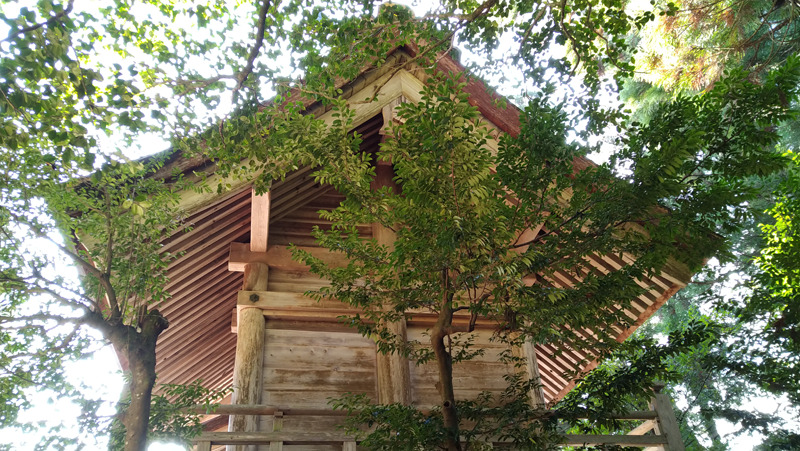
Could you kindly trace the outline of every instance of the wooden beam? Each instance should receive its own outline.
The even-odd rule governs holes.
[[[260,307],[239,308],[237,323],[237,340],[234,366],[232,404],[241,404],[250,405],[260,403],[260,397],[263,390],[262,383],[264,344],[266,333],[265,319]],[[268,270],[265,265],[258,263],[250,263],[245,269],[245,289],[250,289],[266,287],[266,277]],[[249,433],[258,431],[258,417],[253,415],[232,415],[229,420],[229,431],[237,433]],[[255,447],[229,446],[227,451],[255,451]]]
[[[269,269],[267,265],[259,263],[246,264],[243,279],[243,290],[254,291],[266,291],[268,288],[268,279]]]
[[[196,443],[224,444],[251,445],[265,444],[278,441],[282,442],[325,443],[339,443],[343,444],[353,442],[353,438],[341,432],[308,431],[290,432],[282,432],[227,433],[221,432],[205,432],[193,440]],[[582,435],[575,434],[562,436],[562,444],[567,446],[600,445],[637,446],[666,445],[665,437],[657,435],[642,436],[620,435]],[[509,444],[509,442],[493,441],[494,445]]]
[[[386,354],[377,351],[376,359],[378,399],[381,404],[393,404],[398,403],[406,405],[410,405],[412,401],[410,382],[410,365],[408,359],[397,352]],[[404,342],[407,340],[406,333],[406,321],[402,319],[387,325],[387,329],[400,341]]]
[[[255,405],[243,405],[221,404],[211,411],[208,406],[201,404],[181,409],[182,413],[225,415],[241,414],[258,415],[273,415],[277,412],[282,412],[284,417],[295,416],[325,416],[330,417],[347,416],[348,412],[343,410],[323,409],[296,409],[286,406],[279,406],[263,404]],[[657,411],[645,410],[647,411],[631,411],[623,413],[610,413],[604,418],[620,420],[629,420],[652,421],[658,418]],[[548,417],[553,416],[553,411],[542,409],[538,409],[531,412],[531,417]],[[587,410],[570,417],[580,419],[588,419],[591,415]],[[431,409],[421,408],[420,413],[427,415],[431,413]]]
[[[649,420],[644,422],[629,432],[628,431],[628,435],[643,435],[652,430],[656,425],[656,420]]]
[[[277,406],[260,404],[256,405],[219,404],[215,409],[209,409],[209,407],[201,404],[183,409],[182,412],[186,413],[197,414],[220,415],[224,416],[229,415],[274,415],[280,411],[284,417],[289,416],[347,416],[348,412],[343,410],[323,409],[296,409],[286,406]]]
[[[283,431],[281,432],[254,432],[250,433],[216,432],[205,432],[193,440],[195,442],[208,442],[219,445],[251,445],[266,444],[275,441],[287,442],[334,443],[342,443],[355,440],[354,438],[341,432],[308,431],[290,432]]]
[[[251,252],[267,252],[271,195],[269,191],[258,196],[253,189],[251,205],[251,219],[250,248]]]
[[[300,262],[293,260],[291,252],[287,246],[269,246],[266,252],[253,252],[249,249],[249,245],[245,243],[239,243],[233,242],[230,247],[228,267],[229,271],[244,271],[245,265],[249,263],[262,263],[267,265],[272,268],[297,271],[308,270],[308,266]],[[323,248],[310,246],[306,247],[298,246],[297,248],[308,252],[315,257],[319,258],[328,264],[337,267],[345,266],[348,261],[345,255],[341,253],[335,253]]]
[[[274,319],[308,321],[324,321],[341,322],[340,317],[344,315],[358,313],[359,309],[334,299],[323,299],[318,301],[307,296],[303,293],[274,291],[242,291],[238,292],[237,304],[238,308],[259,307],[267,318]],[[424,326],[430,326],[436,322],[437,314],[427,311],[416,310],[406,312],[409,324]],[[454,315],[453,327],[466,327],[470,320],[470,312],[459,312]],[[497,322],[484,318],[479,318],[475,325],[477,329],[492,330],[497,326]],[[232,311],[232,332],[236,333],[237,323],[237,310]]]
[[[323,299],[318,301],[307,296],[303,293],[268,291],[257,291],[240,291],[238,294],[237,305],[241,307],[257,307],[269,311],[294,310],[320,310],[335,311],[339,314],[350,312],[357,312],[358,309],[336,300],[328,299]]]
[[[667,443],[666,437],[659,435],[584,435],[572,434],[564,436],[563,444],[569,446],[615,445],[620,446],[625,446],[638,447],[654,445],[663,445]]]

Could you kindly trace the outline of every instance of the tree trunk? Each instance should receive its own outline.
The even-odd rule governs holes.
[[[436,360],[439,379],[436,385],[440,395],[444,425],[448,435],[445,446],[448,451],[461,451],[459,435],[459,421],[455,401],[453,384],[452,357],[445,346],[444,338],[449,335],[451,329],[453,312],[451,303],[452,295],[445,293],[438,319],[431,332],[431,344]]]
[[[149,419],[152,393],[156,378],[155,368],[156,362],[156,355],[155,350],[157,338],[168,326],[168,321],[156,309],[145,314],[140,322],[139,329],[126,324],[111,325],[108,337],[114,346],[122,353],[129,363],[130,379],[129,387],[130,397],[130,403],[124,411],[119,413],[119,418],[125,429],[124,451],[145,451],[147,447],[147,435],[149,428]]]

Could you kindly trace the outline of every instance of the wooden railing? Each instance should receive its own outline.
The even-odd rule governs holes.
[[[356,451],[356,440],[343,432],[317,431],[283,431],[283,419],[292,416],[316,416],[325,417],[346,415],[344,411],[283,408],[264,405],[220,405],[213,414],[220,415],[267,415],[273,417],[273,430],[269,432],[204,432],[193,440],[197,451],[209,451],[213,445],[270,445],[270,451],[281,451],[284,444],[340,444],[343,451]],[[613,435],[592,435],[566,434],[562,435],[562,446],[573,446],[613,445],[645,448],[649,450],[685,451],[676,419],[673,412],[670,398],[666,394],[656,393],[650,404],[652,410],[636,411],[613,415],[609,418],[620,420],[643,421],[640,425],[625,434]],[[492,445],[508,445],[508,442],[496,441]],[[205,413],[203,409],[198,408],[194,413]]]

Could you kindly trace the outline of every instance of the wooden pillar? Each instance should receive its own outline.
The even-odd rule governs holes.
[[[400,403],[407,405],[411,403],[410,382],[410,372],[409,363],[407,359],[398,353],[385,354],[378,352],[376,359],[377,373],[378,399],[379,403],[384,404]],[[402,341],[406,341],[406,323],[404,319],[388,325],[389,330]]]
[[[679,425],[673,411],[672,402],[669,396],[660,392],[656,392],[651,402],[651,407],[656,413],[658,417],[654,430],[657,434],[665,436],[667,443],[662,449],[665,451],[685,451],[685,448],[680,431]]]
[[[525,376],[535,385],[529,393],[531,405],[535,408],[544,409],[546,405],[535,347],[532,342],[522,337],[523,341],[520,347],[521,355],[525,360]],[[541,224],[535,227],[526,229],[521,232],[516,241],[518,243],[525,243],[530,242],[537,236],[543,225]],[[523,281],[527,286],[531,286],[536,283],[536,279],[535,275],[523,276]],[[514,249],[515,252],[521,254],[527,251],[530,245],[525,245]]]
[[[384,404],[400,403],[411,404],[410,377],[410,369],[408,359],[397,353],[385,354],[378,352],[376,357],[378,399],[379,403]],[[388,186],[398,190],[392,179],[393,175],[391,164],[384,162],[378,162],[376,166],[376,177],[372,184],[373,190]],[[393,231],[375,222],[372,226],[373,238],[380,244],[392,249],[396,237]],[[385,326],[401,341],[405,342],[407,338],[406,323],[405,318]]]
[[[537,409],[542,409],[546,407],[543,389],[536,356],[535,347],[530,341],[524,339],[519,346],[512,349],[515,357],[519,359],[524,359],[525,364],[520,369],[521,376],[526,379],[532,381],[535,386],[530,390],[529,395],[531,406]],[[511,337],[513,341],[522,340],[525,338],[518,336]]]
[[[545,408],[546,405],[543,388],[538,366],[538,361],[536,355],[535,346],[530,341],[526,340],[521,344],[526,362],[526,371],[528,379],[532,381],[535,385],[530,392],[531,403],[534,408]]]
[[[265,340],[265,322],[262,309],[258,307],[238,306],[237,341],[233,382],[234,388],[231,403],[236,404],[248,405],[259,404],[261,400],[264,344]],[[268,266],[262,263],[250,263],[245,266],[243,289],[249,291],[266,291],[268,280]],[[258,415],[231,415],[229,421],[229,432],[256,432],[258,428]],[[255,445],[228,445],[227,450],[234,451],[255,450]]]

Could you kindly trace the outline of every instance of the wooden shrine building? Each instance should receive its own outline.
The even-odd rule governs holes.
[[[215,444],[264,443],[261,449],[311,450],[356,449],[357,444],[334,427],[342,418],[329,414],[328,399],[349,393],[364,393],[381,402],[401,402],[424,408],[439,404],[434,364],[416,365],[396,355],[378,355],[375,343],[341,324],[337,317],[350,311],[350,307],[332,300],[317,303],[302,294],[327,284],[291,258],[287,245],[294,244],[326,259],[342,258],[316,246],[310,234],[313,225],[326,226],[317,212],[336,207],[343,197],[330,187],[316,183],[309,168],[300,168],[274,184],[267,194],[255,196],[251,187],[242,181],[226,180],[233,187],[222,195],[187,192],[182,198],[189,228],[163,240],[164,251],[183,254],[170,264],[167,290],[173,297],[158,307],[172,324],[159,338],[157,350],[158,383],[187,384],[199,378],[208,387],[236,386],[231,403],[242,408],[221,406],[218,414],[207,417],[207,431],[236,430],[239,436],[208,431],[197,442],[200,449],[208,449]],[[343,85],[344,98],[361,99],[375,96],[375,102],[353,102],[356,131],[363,137],[362,148],[367,151],[378,147],[385,124],[392,120],[394,107],[400,102],[417,102],[426,79],[423,71],[411,63],[410,51],[401,47],[392,53],[383,69],[364,71],[357,79]],[[563,374],[592,369],[592,359],[573,349],[542,345],[515,350],[527,358],[530,376],[540,376],[543,388],[533,396],[544,405],[563,397],[575,384]],[[485,354],[473,361],[458,364],[455,369],[456,397],[471,398],[483,391],[501,391],[507,386],[503,376],[511,370],[496,358],[503,349],[489,339],[493,332],[488,323],[476,328],[476,345],[485,349]],[[687,283],[691,275],[678,264],[670,264],[660,275],[639,281],[646,290],[627,311],[635,326],[618,330],[618,341],[628,337],[675,293]],[[519,133],[519,111],[511,106],[502,110],[480,82],[472,81],[465,89],[495,136]],[[645,411],[639,415],[646,424],[625,443],[642,446],[667,446],[680,450],[674,439],[667,445],[669,420]],[[178,154],[172,157],[161,171],[213,172],[213,164],[201,158],[187,158]],[[434,318],[417,313],[405,324],[400,325],[409,339],[419,339]],[[600,271],[616,270],[629,262],[611,255],[593,258],[592,264]],[[366,225],[359,230],[363,237],[387,240],[382,227]],[[463,71],[456,61],[444,56],[439,62],[441,71]],[[568,286],[574,276],[560,273],[552,283]],[[325,119],[327,112],[312,105],[309,111]],[[654,426],[662,435],[640,435]],[[212,174],[210,184],[222,180]]]

